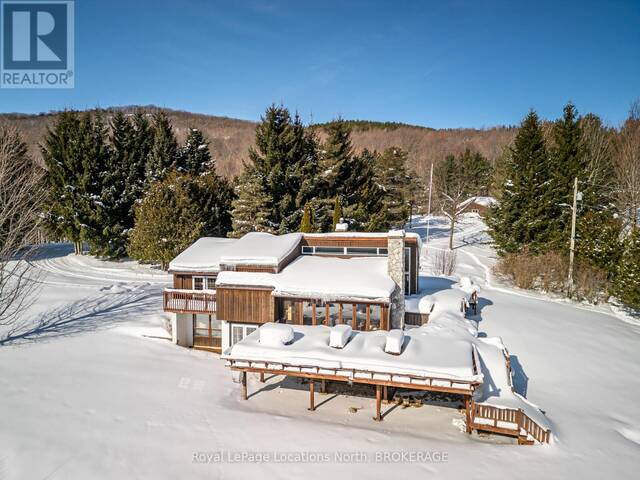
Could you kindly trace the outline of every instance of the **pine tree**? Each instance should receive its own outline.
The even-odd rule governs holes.
[[[202,213],[191,196],[191,183],[193,179],[175,172],[169,172],[164,180],[151,184],[148,192],[135,210],[135,226],[130,235],[129,252],[131,257],[143,262],[160,263],[163,269],[167,268],[169,261],[194,242],[201,234],[203,226]]]
[[[190,128],[184,143],[178,155],[179,159],[179,164],[183,167],[186,172],[196,175],[204,174],[206,172],[215,169],[215,163],[211,156],[209,148],[209,143],[205,138],[201,131],[195,128]]]
[[[551,227],[547,218],[548,205],[554,201],[550,192],[550,180],[549,159],[538,116],[534,111],[530,111],[521,124],[513,144],[503,161],[502,170],[505,179],[500,188],[500,204],[493,209],[488,219],[493,238],[499,250],[505,252],[514,252],[529,248],[534,251],[543,250],[550,236]]]
[[[307,203],[304,207],[304,211],[300,226],[299,231],[303,233],[311,233],[315,231],[313,217],[313,213],[311,204]]]
[[[55,236],[67,238],[74,242],[76,253],[80,253],[82,242],[87,241],[94,250],[99,249],[104,240],[101,234],[104,209],[101,196],[106,173],[109,151],[106,141],[106,129],[100,114],[96,115],[95,122],[89,112],[79,115],[71,110],[61,113],[52,129],[48,130],[42,149],[43,158],[47,167],[46,179],[50,194],[46,218],[50,229]]]
[[[383,208],[387,211],[388,221],[397,226],[403,226],[409,215],[409,203],[411,180],[406,166],[408,153],[397,147],[391,147],[384,150],[381,154],[376,156],[375,177],[377,184],[381,187],[384,192]]]
[[[546,216],[549,222],[547,248],[568,250],[571,222],[571,210],[567,206],[572,204],[574,179],[578,176],[579,182],[584,179],[586,169],[585,156],[582,140],[582,134],[578,114],[573,104],[569,103],[563,108],[563,117],[555,122],[552,129],[553,145],[551,151],[549,169],[552,175],[550,180],[550,196],[546,204]]]
[[[264,180],[259,173],[251,169],[247,169],[239,178],[235,189],[236,197],[232,203],[232,232],[230,236],[238,238],[249,232],[256,231],[273,233],[275,225],[271,222],[270,217],[272,212],[271,199],[264,190]]]
[[[336,196],[333,211],[333,220],[332,231],[335,231],[336,229],[337,224],[341,222],[342,220],[343,215],[341,203],[340,198],[339,196]]]
[[[161,179],[173,168],[179,170],[183,170],[182,166],[177,164],[178,154],[178,148],[176,139],[170,122],[165,112],[160,110],[153,115],[153,141],[147,162],[146,169],[147,185],[157,180]]]
[[[637,228],[632,230],[629,236],[625,239],[624,248],[624,252],[619,263],[614,285],[614,292],[619,299],[625,304],[634,308],[640,308],[640,229]]]
[[[193,177],[193,185],[192,198],[202,216],[203,227],[202,231],[202,235],[206,236],[225,237],[232,227],[231,218],[231,205],[235,197],[233,189],[228,180],[218,176],[214,170]]]
[[[576,231],[576,253],[578,257],[585,258],[595,265],[608,273],[609,278],[613,278],[623,252],[623,245],[620,239],[622,228],[620,220],[607,211],[588,212],[580,216]]]
[[[255,148],[251,148],[249,152],[250,161],[247,168],[253,171],[246,178],[250,178],[251,182],[261,182],[260,189],[268,200],[262,203],[267,206],[265,223],[261,227],[275,230],[281,233],[296,230],[299,224],[301,207],[314,192],[309,180],[309,174],[314,173],[316,151],[315,140],[312,135],[307,134],[298,115],[292,119],[287,109],[281,106],[272,105],[267,110],[256,130]],[[251,188],[257,188],[254,184]]]

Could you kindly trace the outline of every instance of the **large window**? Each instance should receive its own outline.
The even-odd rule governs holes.
[[[279,298],[278,303],[278,322],[299,325],[321,325],[334,326],[340,324],[350,325],[355,330],[378,330],[384,328],[386,324],[383,314],[384,310],[383,305],[379,304],[325,302],[321,300]]]
[[[411,293],[410,283],[412,266],[411,248],[405,247],[404,250],[404,273],[405,283],[404,287],[406,295]]]
[[[193,290],[198,290],[211,291],[215,290],[215,285],[216,277],[210,276],[193,276]]]
[[[201,346],[217,348],[221,348],[221,322],[217,320],[215,314],[193,314],[193,324],[194,346]]]

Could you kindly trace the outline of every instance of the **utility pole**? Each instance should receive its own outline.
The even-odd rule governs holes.
[[[571,296],[571,292],[573,285],[573,269],[574,261],[575,239],[577,208],[578,186],[578,181],[577,176],[574,181],[574,190],[572,212],[571,234],[570,245],[570,254],[569,261],[568,280],[569,296]]]
[[[433,172],[433,162],[431,163],[430,174],[429,184],[428,207],[427,227],[426,236],[426,242],[424,243],[428,243],[429,239],[430,222],[431,210],[432,188]]]

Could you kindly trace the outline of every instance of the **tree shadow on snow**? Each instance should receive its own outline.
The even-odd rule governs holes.
[[[510,355],[510,360],[512,371],[512,376],[513,386],[515,391],[522,396],[526,398],[529,378],[526,374],[517,356],[515,355]]]
[[[134,289],[123,292],[84,299],[59,307],[51,311],[42,313],[35,317],[25,319],[14,324],[10,328],[0,340],[0,346],[16,343],[27,343],[64,336],[76,335],[108,328],[118,323],[130,320],[131,315],[146,315],[158,310],[160,301],[157,291],[147,291],[139,289]]]

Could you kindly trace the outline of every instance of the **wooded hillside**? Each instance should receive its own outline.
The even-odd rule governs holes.
[[[428,169],[429,163],[441,160],[449,153],[462,153],[467,148],[478,151],[491,160],[499,154],[504,146],[510,143],[518,130],[513,127],[496,127],[484,130],[466,129],[450,129],[436,130],[430,128],[387,122],[352,121],[352,142],[357,151],[367,148],[381,151],[390,146],[395,146],[407,151],[409,164],[420,174],[424,174]],[[179,141],[183,141],[190,126],[200,129],[209,140],[211,152],[216,159],[219,173],[230,178],[241,173],[243,161],[247,160],[249,147],[254,143],[256,122],[171,110],[166,110]],[[30,151],[37,158],[41,158],[38,144],[42,142],[47,126],[53,125],[57,112],[36,115],[16,114],[0,114],[0,122],[17,128],[29,146]],[[150,114],[158,109],[153,106],[130,106],[113,109],[107,111],[123,110],[126,114],[141,109]],[[317,125],[319,138],[324,138],[324,125]]]

